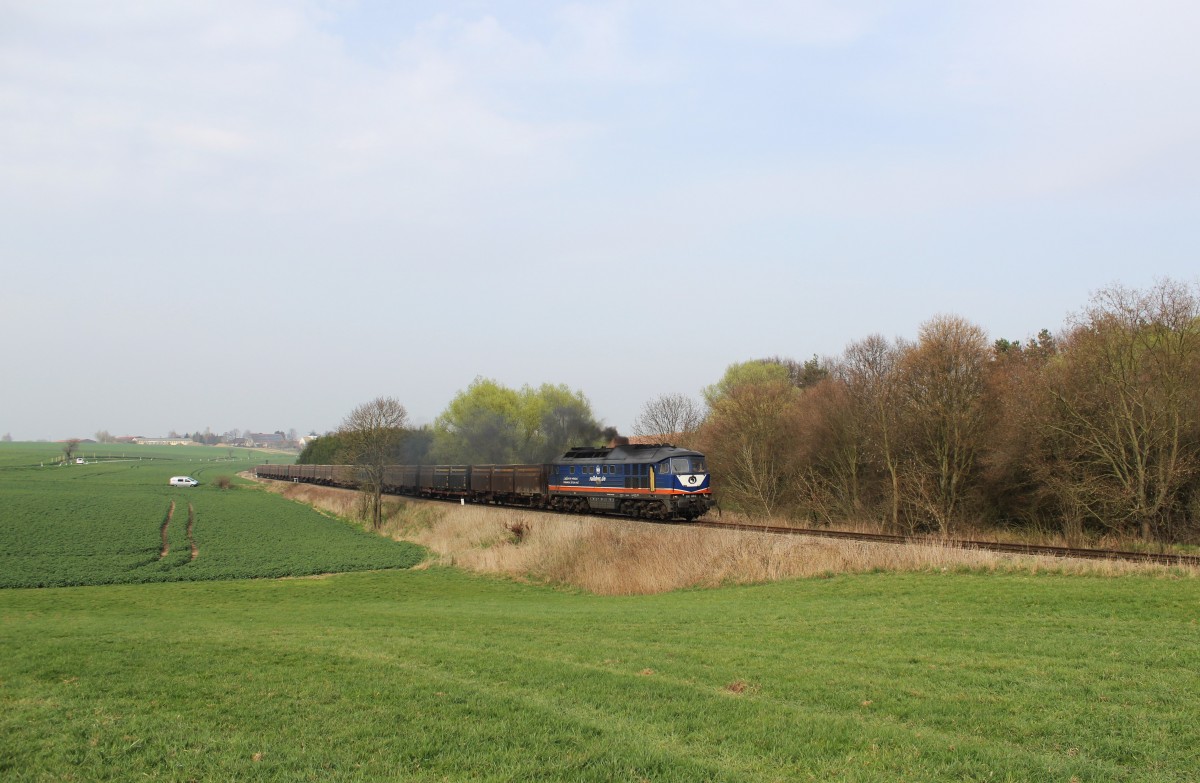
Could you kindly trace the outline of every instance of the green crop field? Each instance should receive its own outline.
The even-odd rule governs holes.
[[[215,475],[225,470],[220,463],[231,463],[244,466],[258,464],[267,460],[293,462],[294,456],[264,450],[218,446],[144,446],[121,444],[81,443],[73,458],[82,458],[88,464],[109,463],[172,463],[176,468],[189,466],[193,469]],[[0,442],[0,468],[25,468],[52,465],[61,461],[64,455],[62,444],[51,442]]]
[[[239,465],[171,460],[43,468],[16,444],[0,449],[0,578],[8,585],[147,582],[39,589],[0,589],[0,780],[499,781],[1196,781],[1200,770],[1200,587],[1188,576],[1095,577],[958,572],[857,575],[632,597],[608,597],[476,576],[445,568],[402,569],[417,553],[253,488],[216,489],[210,479]],[[386,569],[302,579],[237,579],[371,567]],[[166,487],[168,476],[194,474],[206,482],[191,491]],[[176,501],[163,558],[161,525],[172,500]],[[180,523],[194,507],[193,536]]]
[[[244,484],[222,491],[212,481],[219,475],[231,476],[273,456],[266,453],[210,447],[159,447],[97,446],[83,450],[87,464],[53,465],[53,460],[62,453],[54,444],[0,444],[0,587],[34,587],[289,576],[357,570],[412,566],[422,556],[415,547],[384,540]],[[203,482],[196,488],[169,487],[169,477],[188,474]]]

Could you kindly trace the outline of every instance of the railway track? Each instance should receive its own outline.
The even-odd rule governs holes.
[[[1098,560],[1115,560],[1185,566],[1200,567],[1200,556],[1162,553],[1077,548],[1042,545],[947,539],[931,536],[910,536],[785,527],[718,522],[699,520],[690,525],[718,529],[736,530],[785,535],[797,535],[878,543],[935,545],[950,548],[1004,553]]]
[[[700,519],[687,523],[668,523],[707,528],[785,535],[794,535],[890,544],[920,544],[967,550],[987,551],[1000,553],[1098,560],[1114,560],[1179,566],[1200,567],[1200,556],[1177,554],[1063,547],[1058,546],[949,539],[932,536],[912,536],[787,527],[766,525],[718,522]],[[452,499],[421,498],[405,496],[409,500],[449,503],[457,502]],[[523,507],[509,507],[549,513],[564,513]],[[593,514],[598,519],[612,518],[603,514]],[[259,479],[267,482],[275,479]]]

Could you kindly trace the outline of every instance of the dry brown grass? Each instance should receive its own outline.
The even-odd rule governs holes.
[[[430,562],[481,572],[570,586],[605,595],[650,594],[686,588],[769,582],[784,579],[879,571],[900,572],[935,572],[956,570],[1040,572],[1109,575],[1148,573],[1196,578],[1198,571],[1122,562],[1071,560],[981,552],[924,544],[895,545],[786,536],[647,523],[611,518],[579,517],[521,510],[430,502],[391,500],[387,505],[382,533],[424,546],[434,555]],[[344,518],[355,518],[357,500],[355,492],[298,484],[267,483],[271,490]]]

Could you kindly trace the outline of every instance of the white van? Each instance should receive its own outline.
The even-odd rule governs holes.
[[[170,486],[186,487],[195,487],[200,483],[195,479],[188,476],[176,476],[170,478],[169,483]]]

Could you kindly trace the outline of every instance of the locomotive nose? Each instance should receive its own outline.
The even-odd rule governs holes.
[[[708,484],[708,478],[707,474],[686,474],[686,475],[676,475],[679,487],[685,491],[693,492],[707,488]]]

